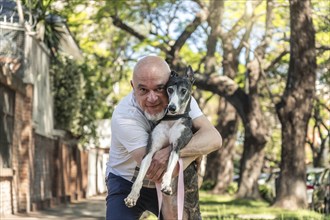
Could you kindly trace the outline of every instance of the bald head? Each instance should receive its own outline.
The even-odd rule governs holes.
[[[156,56],[147,56],[139,60],[134,68],[133,75],[133,84],[136,83],[138,77],[149,77],[153,78],[158,77],[164,77],[167,81],[168,79],[171,71],[169,66],[163,58]]]

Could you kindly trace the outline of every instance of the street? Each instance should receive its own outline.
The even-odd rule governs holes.
[[[70,204],[64,205],[60,205],[50,209],[39,211],[21,214],[21,213],[14,215],[4,217],[0,216],[1,220],[5,219],[6,220],[40,220],[40,219],[44,220],[48,219],[69,220],[79,219],[80,220],[105,220],[105,195],[100,195],[102,196],[98,196],[74,202]]]

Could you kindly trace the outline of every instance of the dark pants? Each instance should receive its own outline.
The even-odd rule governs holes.
[[[106,200],[107,209],[106,210],[106,220],[135,220],[139,219],[143,212],[147,210],[153,213],[158,217],[158,205],[157,194],[156,189],[152,188],[148,188],[142,187],[140,192],[140,196],[135,207],[129,208],[125,205],[124,200],[127,197],[131,190],[132,184],[131,182],[126,180],[123,178],[110,173],[107,179],[107,184],[108,194]]]

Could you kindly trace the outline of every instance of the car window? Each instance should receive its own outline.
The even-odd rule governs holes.
[[[307,175],[307,184],[311,184],[311,185],[315,182],[316,178],[316,177],[315,173],[311,173]]]
[[[330,169],[327,170],[327,175],[325,179],[326,179],[327,184],[329,184],[330,182]]]
[[[325,171],[321,181],[322,184],[327,184],[329,182],[330,174],[330,170],[329,169]]]

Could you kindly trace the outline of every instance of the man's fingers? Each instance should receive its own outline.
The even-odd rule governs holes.
[[[151,163],[146,175],[147,178],[151,180],[156,182],[160,182],[165,170],[166,170],[169,156],[169,147],[165,148],[164,148],[156,152]]]
[[[160,179],[161,181],[161,178],[165,170],[165,166],[157,164],[152,162],[148,170],[147,175],[146,175],[148,179],[153,180],[151,181],[159,182]]]
[[[148,179],[149,179],[154,182],[161,182],[162,178],[164,172],[159,169],[159,170],[154,173],[154,175],[149,175]]]

